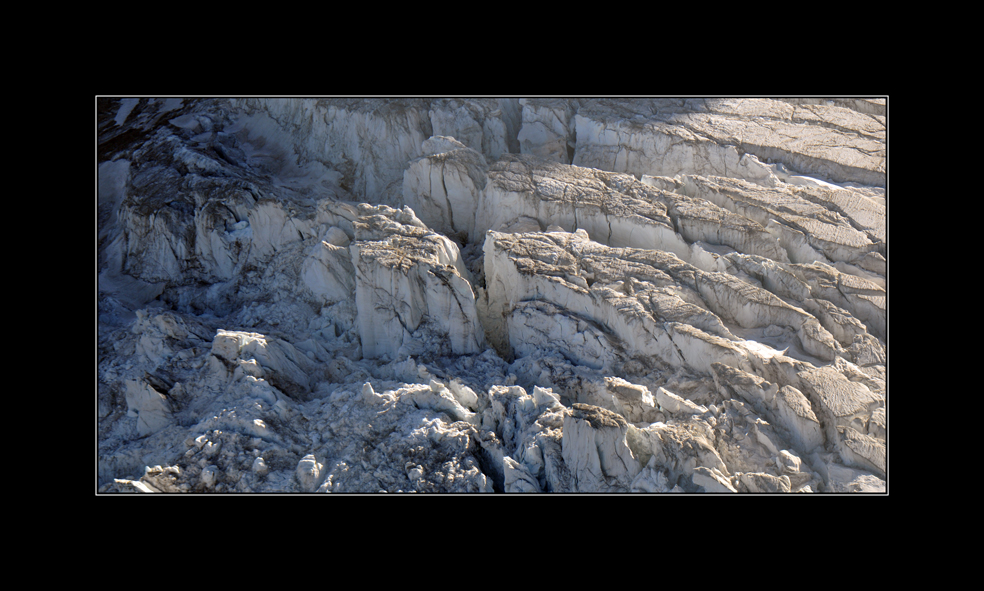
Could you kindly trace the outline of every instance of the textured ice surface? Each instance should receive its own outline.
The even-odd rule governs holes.
[[[98,99],[97,226],[97,488],[99,492],[230,493],[850,493],[887,490],[887,287],[886,100],[860,98],[812,99],[583,98],[447,99]]]

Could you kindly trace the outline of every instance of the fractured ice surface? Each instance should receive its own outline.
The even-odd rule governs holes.
[[[410,225],[403,225],[383,215],[365,217],[356,222],[355,240],[350,247],[356,272],[356,297],[363,356],[370,358],[387,357],[398,358],[439,350],[452,355],[473,354],[482,352],[484,337],[477,315],[474,295],[468,282],[461,273],[466,274],[456,245],[444,236]]]
[[[98,488],[99,492],[493,493],[756,493],[885,491],[887,475],[887,362],[886,103],[884,99],[493,98],[417,99],[100,99],[98,105],[97,225],[98,297]]]
[[[884,124],[871,116],[839,107],[796,106],[785,102],[766,99],[689,99],[683,106],[669,105],[664,101],[639,99],[628,101],[596,99],[585,103],[575,116],[578,145],[573,164],[641,175],[668,176],[687,174],[729,176],[767,184],[772,175],[762,160],[772,160],[811,176],[819,176],[833,182],[852,182],[883,187],[885,183],[885,151]]]

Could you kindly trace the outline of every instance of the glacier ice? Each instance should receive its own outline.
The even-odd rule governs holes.
[[[887,101],[883,98],[165,98],[97,97],[97,494],[127,493],[632,493],[887,493]]]

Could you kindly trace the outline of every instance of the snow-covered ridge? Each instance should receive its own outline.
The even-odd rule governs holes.
[[[885,172],[885,101],[876,99],[100,99],[98,182],[98,487],[101,492],[753,492],[884,492],[887,475],[887,254]]]

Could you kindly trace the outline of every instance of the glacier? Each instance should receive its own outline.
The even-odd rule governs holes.
[[[96,97],[96,494],[145,493],[228,494],[412,493],[449,494],[888,494],[888,405],[887,98],[641,98],[206,98]]]

